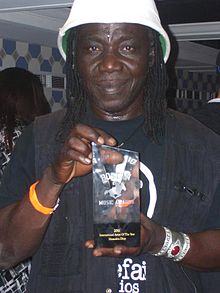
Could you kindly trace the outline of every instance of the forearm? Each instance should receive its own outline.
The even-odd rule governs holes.
[[[192,269],[200,271],[215,271],[220,270],[220,230],[212,230],[196,233],[189,234],[185,234],[177,232],[172,231],[169,229],[165,228],[166,232],[164,234],[160,228],[161,226],[154,224],[156,227],[151,235],[151,240],[145,247],[145,249],[157,257],[164,257],[169,259],[180,263]],[[152,235],[157,235],[156,237]]]
[[[24,259],[31,256],[35,253],[41,242],[50,221],[52,215],[46,215],[39,212],[32,206],[27,193],[22,200],[5,208],[0,210],[0,241],[1,245],[0,250],[0,267],[7,267],[12,266]],[[54,207],[56,203],[63,185],[54,184],[47,169],[46,171],[36,187],[37,198],[42,205],[46,207]]]
[[[203,271],[213,271],[220,270],[220,230],[210,230],[204,232],[189,234],[190,240],[190,248],[188,252],[184,258],[181,263],[193,269]]]
[[[165,228],[143,216],[142,217],[142,227],[145,227],[142,230],[143,235],[142,238],[145,242],[143,240],[143,251],[153,254],[156,257],[163,257],[168,258],[172,261],[176,261],[186,266],[195,270],[202,271],[215,271],[220,270],[220,229],[203,231],[204,232],[190,233],[185,235],[178,231],[173,231],[169,229]],[[187,238],[188,234],[189,239]],[[175,249],[179,247],[179,249]]]

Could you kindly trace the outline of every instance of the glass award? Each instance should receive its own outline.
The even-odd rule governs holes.
[[[96,247],[113,247],[117,245],[124,245],[130,247],[134,247],[139,246],[140,242],[140,194],[141,182],[139,178],[139,155],[137,152],[104,145],[98,145],[94,143],[92,144],[93,162],[93,210],[94,238]]]

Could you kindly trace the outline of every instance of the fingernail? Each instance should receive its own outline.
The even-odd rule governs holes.
[[[91,162],[91,160],[87,158],[84,158],[84,161],[88,164],[92,163]]]
[[[109,141],[110,144],[115,144],[116,142],[117,141],[113,138],[110,138]]]
[[[94,252],[94,256],[102,256],[102,253],[99,251],[95,250]]]
[[[116,247],[114,249],[114,253],[119,254],[121,254],[121,249]]]
[[[98,136],[97,142],[101,144],[105,143],[104,142],[104,139],[100,136],[99,138]]]
[[[87,247],[90,249],[94,248],[94,246],[91,242]]]

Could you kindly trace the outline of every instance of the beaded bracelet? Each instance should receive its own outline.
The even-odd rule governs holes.
[[[38,181],[37,181],[31,185],[29,191],[29,199],[31,203],[35,210],[36,210],[41,213],[45,215],[49,215],[53,213],[57,208],[59,205],[59,203],[60,199],[58,198],[56,205],[52,208],[44,207],[39,201],[37,197],[36,190],[35,191],[36,185],[40,182]]]

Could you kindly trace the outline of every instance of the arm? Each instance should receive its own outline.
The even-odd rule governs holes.
[[[42,177],[36,187],[37,198],[42,205],[46,207],[54,207],[61,192],[64,185],[74,178],[91,172],[91,142],[103,144],[115,145],[116,141],[111,137],[100,130],[91,128],[82,124],[74,127],[55,160],[43,173]],[[4,208],[0,209],[0,267],[5,268],[12,266],[18,263],[22,260],[33,255],[38,248],[50,222],[51,216],[43,214],[35,210],[29,200],[28,193],[21,200]]]
[[[190,248],[184,258],[179,262],[182,264],[192,269],[200,271],[216,271],[220,270],[220,230],[216,229],[217,230],[207,230],[207,231],[189,234],[188,235],[190,239]],[[141,246],[129,248],[124,246],[117,246],[113,248],[96,248],[93,252],[94,256],[114,256],[133,255],[137,255],[141,253],[155,253],[159,252],[163,245],[165,238],[165,232],[162,226],[159,225],[142,215],[141,218]],[[86,248],[94,248],[94,242],[90,240],[86,242]],[[163,256],[154,256],[157,257],[165,257]],[[169,261],[173,261],[172,259]]]
[[[209,230],[204,232],[189,234],[191,245],[190,249],[181,263],[193,269],[203,271],[220,271],[220,230]]]
[[[0,255],[0,268],[8,268],[33,255],[42,239],[50,220],[51,215],[44,215],[36,211],[31,204],[27,194],[23,198],[23,199],[0,210],[0,240],[1,244]],[[37,194],[39,194],[39,200],[44,206],[53,207],[53,198],[58,198],[59,192],[59,187],[49,183],[45,174],[40,181],[36,189]],[[46,193],[45,199],[41,200],[40,198],[43,193]]]

